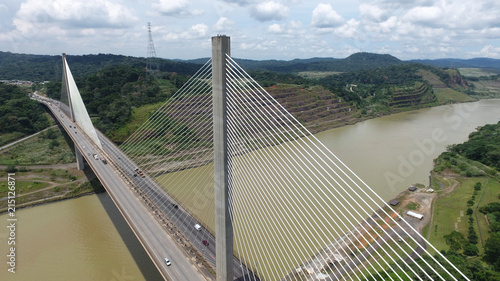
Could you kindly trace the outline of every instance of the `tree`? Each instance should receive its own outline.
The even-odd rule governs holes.
[[[500,233],[492,233],[490,237],[486,240],[484,250],[485,248],[483,259],[488,263],[494,266],[494,267],[498,272],[500,269]]]
[[[464,246],[464,250],[463,253],[468,256],[475,256],[477,255],[479,251],[476,245],[469,243],[468,243]]]
[[[8,173],[15,173],[17,171],[17,167],[16,169],[15,165],[7,165],[6,169],[4,170]]]
[[[473,214],[473,210],[469,207],[466,212],[467,215],[472,215]]]
[[[466,242],[467,244],[467,239],[461,233],[456,231],[452,231],[450,234],[446,235],[443,236],[447,245],[450,246],[450,250],[455,251],[461,250],[463,246]]]

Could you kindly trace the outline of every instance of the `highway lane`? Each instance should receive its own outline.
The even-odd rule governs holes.
[[[137,197],[131,189],[112,166],[101,161],[93,158],[92,154],[104,155],[104,152],[100,151],[72,121],[54,105],[54,101],[43,100],[35,96],[35,99],[44,104],[50,109],[66,131],[100,180],[106,188],[110,196],[121,213],[144,247],[158,269],[165,279],[170,280],[205,280],[203,276],[199,273],[197,269],[178,247],[176,243],[166,232],[141,201]],[[171,266],[167,266],[163,260],[167,256],[172,262]]]
[[[203,228],[198,232],[194,227],[198,222],[172,198],[153,180],[147,175],[143,178],[139,176],[135,170],[137,168],[135,163],[128,158],[116,145],[100,132],[96,130],[99,138],[101,142],[103,151],[97,152],[96,148],[90,145],[80,150],[87,160],[92,164],[95,160],[92,155],[96,153],[105,158],[121,171],[122,177],[126,177],[136,185],[156,206],[158,211],[164,214],[203,256],[207,262],[209,262],[215,269],[215,238],[209,231]],[[235,280],[245,280],[249,279],[256,280],[260,280],[250,271],[235,257],[233,262],[234,266],[234,274]],[[69,125],[73,123],[67,116],[54,105],[54,101],[50,101],[53,105],[52,110],[56,109],[58,112],[53,114],[63,121],[69,122],[65,127],[66,131],[70,125],[73,131],[76,127],[75,124]],[[203,241],[207,241],[209,245],[204,245]],[[79,135],[77,133],[71,136]]]
[[[97,131],[100,140],[104,149],[121,168],[123,173],[127,174],[156,205],[162,213],[166,215],[169,219],[176,227],[204,257],[215,269],[215,238],[209,231],[204,228],[198,231],[193,227],[198,222],[171,197],[153,180],[146,174],[144,178],[140,177],[135,170],[137,168],[135,163],[128,158],[118,147],[100,132]],[[236,258],[233,259],[235,280],[248,280],[250,275],[252,280],[260,280],[255,276]],[[203,244],[203,240],[208,241],[208,246]]]

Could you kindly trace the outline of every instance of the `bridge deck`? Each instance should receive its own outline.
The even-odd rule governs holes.
[[[119,210],[139,240],[165,280],[207,280],[189,260],[179,248],[175,242],[165,231],[152,214],[134,193],[130,185],[115,166],[110,163],[106,164],[99,160],[94,159],[93,154],[101,156],[106,154],[105,152],[96,147],[74,123],[50,101],[43,100],[38,96],[34,96],[34,99],[47,106],[60,123],[72,140],[103,185]],[[167,256],[172,262],[172,266],[167,266],[163,260]]]

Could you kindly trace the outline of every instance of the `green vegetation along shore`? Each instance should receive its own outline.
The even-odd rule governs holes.
[[[252,76],[260,83],[301,122],[313,132],[320,131],[392,113],[456,102],[465,102],[485,97],[500,97],[499,87],[494,89],[500,77],[493,75],[478,79],[465,77],[458,70],[437,68],[416,64],[399,63],[381,68],[320,75],[309,78],[293,73],[272,73],[265,71],[252,72]],[[498,277],[499,263],[496,243],[500,238],[497,234],[500,211],[496,204],[500,195],[499,172],[498,129],[488,125],[471,135],[469,143],[452,146],[436,160],[436,167],[433,173],[433,186],[438,195],[433,210],[433,220],[425,230],[425,235],[458,266],[475,280],[493,280]],[[148,76],[142,66],[120,65],[106,67],[85,77],[80,77],[77,82],[90,114],[95,117],[95,125],[117,143],[121,143],[190,77],[186,75],[165,71],[154,77]],[[74,161],[71,144],[63,134],[49,130],[37,137],[0,153],[0,165],[6,165],[5,170],[16,170],[22,192],[21,204],[37,204],[102,191],[102,187],[89,171],[79,172],[65,165]],[[14,127],[7,133],[0,133],[1,138],[13,133],[27,135],[48,126],[47,115],[41,106],[34,104],[15,86],[0,84],[0,89],[4,91],[7,116],[16,116],[14,124],[28,124],[27,130],[22,126]],[[60,82],[53,81],[38,88],[49,96],[57,98],[60,93]],[[32,115],[31,106],[39,109],[39,113]],[[25,110],[13,112],[12,108]],[[1,193],[5,186],[0,186]]]
[[[442,252],[472,280],[500,280],[500,152],[500,122],[496,124],[485,125],[469,135],[469,140],[461,144],[452,145],[435,160],[435,167],[432,174],[433,189],[437,191],[438,195],[433,207],[432,222],[424,229],[424,234],[433,245]]]

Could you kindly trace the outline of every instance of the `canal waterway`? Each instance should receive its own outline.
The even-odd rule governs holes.
[[[15,268],[15,273],[8,272],[7,256],[8,252],[7,231],[7,214],[1,215],[0,250],[2,261],[0,268],[0,280],[22,281],[31,280],[73,280],[77,281],[100,280],[112,281],[133,280],[163,280],[141,245],[120,214],[107,194],[98,194],[20,210],[16,211],[15,248],[16,261]]]
[[[8,265],[4,262],[0,269],[0,280],[161,280],[155,268],[137,240],[107,195],[99,194],[20,210],[16,213],[18,220],[16,230],[16,274],[7,272]],[[362,179],[385,200],[389,200],[411,185],[417,183],[428,184],[432,162],[448,145],[465,141],[470,133],[479,126],[500,122],[500,100],[484,100],[472,103],[449,105],[401,113],[369,120],[352,125],[323,132],[315,135]],[[0,228],[0,253],[7,262],[8,247],[7,242],[7,214],[0,216],[1,225],[6,225]]]
[[[478,127],[487,124],[500,122],[500,99],[493,100],[482,100],[472,103],[454,104],[411,111],[368,120],[351,126],[347,126],[322,132],[315,136],[322,142],[386,201],[397,195],[403,190],[416,183],[428,185],[430,172],[433,167],[433,159],[437,158],[450,145],[463,142],[468,139],[468,135]]]

